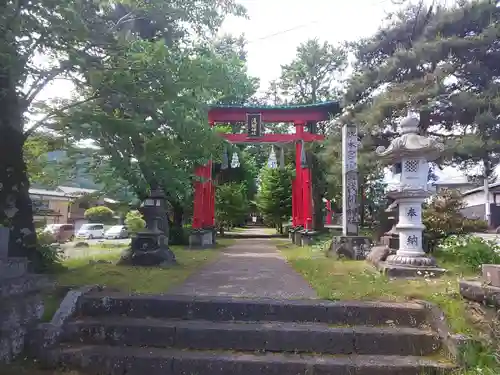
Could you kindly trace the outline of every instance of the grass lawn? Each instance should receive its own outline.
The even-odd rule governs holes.
[[[185,279],[204,265],[214,260],[219,253],[219,249],[230,245],[234,241],[230,239],[218,239],[218,245],[216,249],[192,250],[179,246],[171,246],[177,258],[178,264],[168,268],[119,266],[115,265],[123,249],[115,246],[111,247],[93,246],[86,249],[88,256],[83,256],[63,261],[64,270],[53,275],[57,286],[62,287],[70,286],[75,287],[86,285],[100,285],[115,288],[121,291],[131,293],[163,293],[168,291],[171,287],[182,283]],[[52,294],[45,297],[46,309],[44,320],[50,320],[64,295]],[[91,261],[102,261],[102,263],[96,263]]]
[[[400,279],[390,280],[379,272],[367,262],[361,261],[339,260],[335,258],[326,258],[324,249],[320,246],[304,247],[298,247],[288,242],[276,241],[277,247],[284,255],[295,270],[302,274],[322,299],[335,300],[393,301],[400,302],[415,300],[426,300],[437,304],[445,313],[452,330],[456,333],[460,333],[476,337],[481,333],[480,327],[473,323],[468,304],[460,296],[458,286],[458,278],[475,276],[475,274],[455,264],[444,263],[438,260],[439,265],[449,270],[447,275],[438,279],[426,279],[408,280]],[[484,372],[471,372],[462,374],[484,374],[491,375],[500,373],[500,368],[488,370],[493,360],[491,352],[479,350],[471,354],[476,365],[480,362],[488,364]]]
[[[218,244],[215,249],[201,250],[191,250],[178,246],[172,246],[178,261],[177,265],[167,268],[115,266],[115,264],[124,246],[108,245],[93,246],[83,249],[75,249],[82,252],[73,254],[76,258],[68,259],[63,262],[64,269],[53,275],[57,286],[62,287],[66,286],[101,285],[118,289],[124,292],[151,293],[163,293],[168,291],[171,287],[183,282],[187,277],[204,265],[216,259],[220,249],[230,245],[235,241],[231,239],[218,239]],[[15,363],[8,365],[0,365],[0,375],[83,375],[77,371],[52,370],[43,370],[30,360],[19,359]],[[64,295],[54,293],[45,297],[45,312],[44,321],[49,321],[57,309]],[[92,260],[110,261],[112,263],[91,263]]]

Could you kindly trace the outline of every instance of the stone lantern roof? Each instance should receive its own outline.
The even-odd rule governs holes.
[[[392,140],[391,144],[386,148],[382,146],[377,147],[376,152],[377,156],[386,164],[394,164],[400,162],[402,158],[415,158],[424,157],[428,161],[436,160],[444,150],[444,144],[434,139],[419,135],[418,130],[419,120],[410,114],[402,120],[400,124],[401,128],[401,135],[398,137]]]

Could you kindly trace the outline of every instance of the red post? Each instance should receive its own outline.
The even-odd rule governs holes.
[[[298,225],[297,222],[297,200],[296,196],[297,196],[296,178],[294,178],[292,182],[292,226],[295,227]]]
[[[295,145],[295,149],[296,155],[295,154],[296,170],[295,185],[296,189],[295,200],[295,210],[297,219],[296,220],[296,226],[304,226],[305,224],[304,216],[303,211],[303,182],[302,184],[303,175],[301,165],[301,161],[302,143],[298,140]],[[296,134],[298,139],[302,138],[304,131],[304,125],[301,123],[295,122],[295,128]]]
[[[215,191],[211,177],[212,163],[210,160],[206,165],[197,167],[195,173],[198,179],[194,184],[195,186],[194,199],[193,222],[192,226],[196,229],[200,229],[205,228],[214,224],[214,205]]]
[[[303,178],[302,176],[303,190],[303,205],[304,227],[306,229],[312,229],[312,199],[311,182],[312,178],[310,169],[306,167],[307,168],[302,168]]]
[[[202,182],[203,174],[203,166],[198,166],[200,167],[196,167],[195,174],[197,179],[194,183],[194,197],[193,218],[192,227],[195,229],[202,229],[203,196],[203,180]]]
[[[326,223],[327,225],[331,225],[332,223],[332,216],[331,201],[329,200],[327,200],[325,205],[326,211]]]
[[[298,197],[299,221],[298,225],[302,226],[306,229],[312,229],[312,215],[313,211],[312,206],[312,181],[311,170],[306,166],[303,168],[301,164],[302,144],[300,140],[304,140],[305,136],[307,135],[304,130],[305,126],[304,122],[295,121],[296,135],[299,140],[296,144],[296,175],[299,176],[297,183],[298,189]]]

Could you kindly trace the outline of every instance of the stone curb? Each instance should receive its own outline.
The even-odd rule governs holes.
[[[27,339],[27,347],[26,347],[28,354],[36,358],[44,358],[48,355],[49,349],[58,344],[60,336],[63,332],[63,327],[68,321],[77,311],[78,303],[81,297],[88,293],[101,290],[102,288],[97,285],[93,285],[89,286],[84,286],[77,289],[69,290],[49,323],[41,323],[36,326]]]
[[[430,326],[439,336],[443,344],[443,347],[448,355],[450,355],[453,360],[460,365],[464,365],[465,364],[461,355],[464,347],[474,341],[471,337],[465,335],[452,333],[444,313],[436,304],[426,301],[418,300],[414,302],[423,305],[426,311],[427,321]]]

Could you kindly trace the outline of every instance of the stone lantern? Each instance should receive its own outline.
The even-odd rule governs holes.
[[[401,122],[401,135],[393,140],[387,148],[381,146],[376,149],[377,156],[387,165],[401,165],[400,179],[394,188],[389,191],[388,196],[394,200],[398,207],[398,224],[394,227],[399,235],[399,247],[396,254],[388,256],[383,267],[389,276],[436,276],[442,274],[445,270],[438,268],[434,258],[428,256],[423,249],[423,232],[425,228],[422,222],[422,206],[424,202],[430,195],[428,188],[428,180],[429,162],[437,159],[444,150],[444,144],[434,139],[418,134],[419,119],[413,114],[409,113]]]
[[[168,219],[165,205],[166,199],[163,190],[159,189],[153,189],[148,197],[143,201],[139,210],[143,215],[146,222],[146,228],[135,236],[131,243],[131,248],[126,250],[122,256],[120,262],[122,264],[140,265],[145,266],[167,265],[176,263],[175,255],[170,249],[168,245]]]

